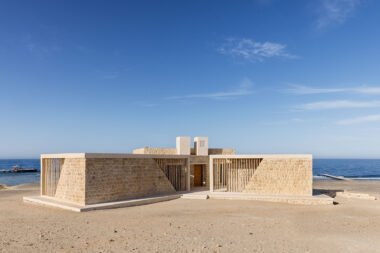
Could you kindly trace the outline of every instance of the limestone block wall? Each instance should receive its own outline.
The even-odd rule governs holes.
[[[194,165],[190,165],[190,187],[191,189],[194,188]]]
[[[86,164],[85,158],[63,158],[62,161],[61,169],[55,195],[57,199],[80,204],[85,204],[85,196]]]
[[[243,192],[256,194],[277,195],[312,195],[312,159],[310,155],[310,158],[264,158],[259,165],[253,176],[246,186]]]
[[[195,154],[198,155],[208,155],[208,137],[195,137],[194,140],[194,144]]]
[[[85,204],[90,204],[102,202],[113,201],[131,198],[135,198],[166,193],[174,193],[175,191],[172,185],[154,160],[150,158],[86,158]]]
[[[191,145],[191,141],[190,137],[186,136],[180,136],[176,137],[176,150],[177,154],[182,155],[190,155]]]
[[[209,187],[210,185],[210,181],[209,168],[209,164],[204,165],[205,167],[205,177],[206,185],[204,186]]]
[[[177,149],[175,148],[153,148],[146,147],[142,148],[133,150],[133,154],[160,154],[169,155],[173,155],[177,154]]]
[[[177,154],[177,149],[175,148],[155,148],[146,147],[142,148],[136,149],[133,150],[133,154],[154,154],[173,155]],[[209,148],[208,150],[208,154],[211,155],[231,155],[235,154],[235,149],[231,148]],[[190,154],[192,155],[196,155],[196,153],[195,148],[191,148]]]
[[[200,156],[192,155],[190,158],[190,164],[208,164],[209,162],[209,156]]]
[[[208,154],[211,155],[234,155],[235,153],[235,149],[231,148],[209,148],[208,150]]]
[[[148,147],[143,147],[145,148],[134,149],[132,153],[135,154],[145,154],[146,151],[147,153]]]

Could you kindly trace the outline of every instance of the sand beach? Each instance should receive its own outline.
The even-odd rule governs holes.
[[[200,200],[180,199],[143,206],[77,213],[22,203],[22,196],[39,194],[39,183],[32,183],[7,188],[0,191],[0,252],[380,252],[380,201],[351,198],[335,197],[336,205],[314,206],[295,205],[254,201],[226,200]],[[314,189],[331,189],[367,193],[380,199],[380,182],[336,181],[314,181]]]

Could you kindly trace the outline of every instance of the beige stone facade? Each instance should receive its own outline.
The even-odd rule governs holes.
[[[169,155],[173,155],[177,154],[177,149],[175,148],[153,148],[146,147],[142,148],[133,150],[133,154],[160,154]]]
[[[270,195],[312,195],[312,159],[307,157],[303,158],[264,158],[261,162],[254,175],[245,188],[243,192],[250,193]]]
[[[312,155],[216,155],[210,157],[210,169],[212,189],[210,190],[222,191],[239,192],[264,195],[293,195],[312,196]]]
[[[229,148],[209,148],[208,151],[208,155],[234,155],[235,153],[235,149]]]
[[[90,204],[111,201],[149,196],[153,195],[173,193],[176,191],[156,162],[151,158],[91,158],[86,160],[86,175],[85,194],[86,204]]]
[[[237,192],[266,195],[297,195],[312,196],[312,155],[235,155],[235,149],[217,148],[208,148],[208,141],[204,141],[206,137],[195,138],[198,143],[201,155],[194,155],[194,150],[188,145],[181,145],[181,152],[188,155],[178,155],[178,146],[174,148],[152,148],[146,147],[132,151],[135,154],[94,154],[90,153],[70,154],[54,154],[41,156],[41,195],[53,197],[58,200],[84,205],[138,198],[173,193],[181,191],[190,191],[197,187],[204,187],[213,191]],[[182,138],[179,140],[188,140],[188,138]]]
[[[61,163],[62,165],[58,182],[55,194],[50,194],[58,199],[81,204],[85,204],[85,200],[86,170],[86,160],[83,158],[61,158]]]
[[[177,149],[175,148],[155,148],[146,147],[142,148],[136,149],[133,150],[133,154],[153,154],[172,155],[177,154]],[[208,155],[231,155],[235,154],[235,149],[231,148],[209,148],[208,151]],[[192,155],[196,155],[196,152],[194,148],[190,148],[190,154]]]
[[[59,200],[83,205],[136,198],[173,193],[186,190],[186,167],[188,163],[186,158],[181,156],[166,156],[162,155],[146,157],[145,155],[111,154],[59,154],[55,155],[42,155],[41,160],[41,194],[47,196],[53,197]],[[59,164],[59,170],[57,170],[57,163],[52,160],[58,160]]]

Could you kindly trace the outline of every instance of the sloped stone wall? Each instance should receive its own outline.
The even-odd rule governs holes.
[[[86,177],[85,168],[86,162],[84,158],[66,158],[62,160],[61,170],[56,190],[55,197],[57,199],[84,205],[85,203],[85,181]]]
[[[175,191],[172,185],[153,159],[149,158],[122,158],[118,159],[114,158],[86,158],[86,183],[85,200],[86,204],[90,204],[134,198],[149,196],[167,193],[174,193]]]
[[[264,158],[257,169],[249,182],[243,192],[256,194],[275,195],[303,195],[312,196],[312,159],[304,158],[280,158],[274,159],[268,158]]]

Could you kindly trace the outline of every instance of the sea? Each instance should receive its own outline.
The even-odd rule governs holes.
[[[0,159],[0,170],[11,170],[13,166],[19,165],[23,168],[35,168],[39,170],[37,172],[25,173],[8,173],[0,172],[0,184],[15,185],[36,182],[40,181],[40,159]]]
[[[313,176],[315,180],[330,180],[327,178],[320,175],[322,174],[328,174],[346,177],[355,180],[380,180],[380,159],[313,159]],[[0,184],[15,185],[36,182],[40,180],[40,159],[0,159],[0,170],[10,170],[13,166],[18,165],[24,168],[35,168],[39,171],[31,173],[4,173],[0,172]]]

